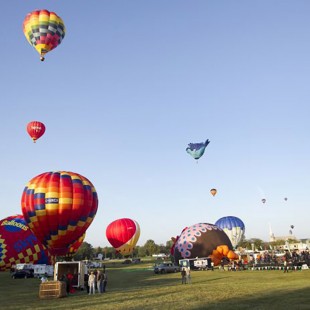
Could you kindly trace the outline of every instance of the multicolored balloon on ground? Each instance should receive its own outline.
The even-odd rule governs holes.
[[[26,221],[31,230],[36,236],[48,249],[51,254],[57,256],[61,256],[67,254],[71,245],[84,234],[92,222],[96,214],[98,207],[98,200],[97,193],[94,186],[88,179],[81,175],[73,172],[61,171],[56,172],[47,172],[39,175],[30,180],[24,189],[21,200],[22,211]]]
[[[45,126],[42,122],[36,121],[32,121],[27,124],[27,131],[30,136],[35,144],[36,140],[40,138],[45,132]]]
[[[205,150],[205,149],[210,142],[209,140],[204,141],[206,142],[198,143],[189,143],[187,149],[186,147],[186,152],[192,156],[193,158],[197,160],[204,154]]]
[[[31,231],[22,215],[13,215],[15,216],[10,216],[0,221],[0,271],[9,270],[14,265],[22,263],[39,264],[51,264],[51,257],[46,248],[42,245]]]
[[[57,47],[59,45],[60,45],[65,35],[65,26],[62,19],[55,13],[47,10],[35,10],[34,12],[28,13],[24,20],[23,25],[23,31],[25,36],[27,40],[37,51],[40,55],[41,62],[42,60],[43,62],[45,54]]]
[[[233,216],[225,216],[227,217],[223,217],[216,221],[215,225],[222,229],[227,235],[229,238],[231,242],[233,247],[236,248],[236,247],[242,239],[244,235],[245,231],[245,226],[243,222],[240,218]]]
[[[183,229],[183,230],[179,236],[175,239],[176,241],[174,245],[174,259],[177,264],[181,258],[195,258],[210,257],[216,266],[216,265],[220,264],[221,260],[225,257],[232,259],[238,259],[238,255],[233,252],[232,245],[228,237],[223,230],[215,225],[207,223],[199,223]]]
[[[111,245],[120,253],[123,255],[127,255],[131,254],[140,236],[140,228],[139,224],[135,221],[131,219],[127,218],[123,218],[114,221],[107,226],[106,231],[106,236]]]

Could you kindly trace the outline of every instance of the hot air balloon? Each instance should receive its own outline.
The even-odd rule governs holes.
[[[0,271],[9,270],[14,265],[22,263],[37,264],[51,264],[51,256],[46,248],[42,245],[31,231],[22,215],[14,215],[1,220],[0,223]]]
[[[266,203],[266,199],[262,199],[262,201],[261,199],[262,203],[266,204],[264,203]]]
[[[217,194],[217,190],[213,188],[213,189],[210,190],[211,195],[214,196]]]
[[[140,236],[140,229],[139,224],[135,221],[131,219],[127,218],[123,218],[114,221],[107,226],[106,231],[106,236],[111,245],[120,253],[123,255],[127,255],[131,254]]]
[[[186,147],[186,152],[192,156],[193,158],[197,160],[204,154],[205,150],[205,149],[210,142],[209,140],[204,141],[206,142],[198,143],[189,143],[187,149]]]
[[[292,228],[290,229],[294,229],[294,225],[289,226]]]
[[[235,248],[242,239],[244,235],[245,231],[245,226],[243,222],[240,218],[233,216],[225,216],[227,217],[223,217],[216,221],[215,225],[222,229],[227,235],[229,238],[231,242],[233,247]]]
[[[199,223],[194,225],[190,226],[185,229],[183,229],[179,237],[175,239],[174,250],[173,248],[174,258],[174,262],[179,262],[180,259],[185,258],[195,258],[210,257],[214,263],[215,266],[219,264],[224,257],[227,257],[229,259],[238,259],[238,255],[234,253],[231,242],[226,234],[222,229],[215,225],[207,223]]]
[[[40,60],[44,61],[45,54],[57,47],[62,41],[65,35],[65,26],[62,19],[55,13],[47,10],[37,10],[30,13],[28,13],[24,20],[23,25],[23,31],[25,36],[27,40],[37,51],[40,55]]]
[[[36,121],[31,121],[33,122],[29,122],[27,126],[27,131],[30,136],[35,144],[36,140],[40,138],[45,132],[45,126],[42,122]]]
[[[289,199],[286,197],[283,199],[286,201]]]
[[[56,172],[48,172],[40,174],[29,181],[23,192],[21,200],[22,211],[28,225],[37,238],[46,246],[52,255],[57,256],[62,256],[67,254],[71,245],[80,237],[84,234],[92,222],[96,214],[98,206],[98,197],[94,186],[88,179],[81,175],[73,172],[61,171]]]

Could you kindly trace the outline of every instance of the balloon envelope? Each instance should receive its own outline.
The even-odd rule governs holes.
[[[22,263],[39,264],[51,264],[51,257],[46,248],[42,245],[31,231],[22,215],[14,215],[1,220],[0,223],[0,269],[1,271],[10,269],[13,265]]]
[[[266,203],[266,199],[262,199],[262,203]]]
[[[111,245],[120,253],[123,255],[127,255],[131,254],[140,236],[140,228],[139,224],[135,221],[131,219],[127,218],[123,218],[114,221],[110,223],[106,229],[106,236]]]
[[[233,247],[235,248],[242,239],[244,235],[245,231],[245,226],[243,222],[240,218],[233,216],[225,216],[227,217],[223,217],[216,221],[215,225],[222,229],[227,235],[229,238],[231,242]]]
[[[189,143],[187,149],[186,147],[186,152],[192,156],[193,158],[197,160],[204,154],[205,150],[205,149],[210,142],[209,140],[204,141],[206,142],[198,143]]]
[[[222,229],[215,225],[207,223],[198,223],[182,230],[181,234],[177,237],[174,246],[174,259],[177,264],[181,258],[211,257],[216,266],[221,260],[225,256],[229,258],[234,259],[239,258],[233,251],[231,242],[226,234]]]
[[[85,238],[86,234],[84,233],[81,237],[72,244],[69,248],[68,254],[70,255],[74,255],[78,250],[82,244]]]
[[[25,36],[27,40],[37,51],[40,55],[43,61],[45,54],[57,47],[62,41],[65,35],[65,26],[62,19],[55,13],[47,10],[37,10],[30,13],[28,13],[24,20],[23,25],[23,31]]]
[[[60,171],[58,172],[47,172],[39,175],[30,180],[23,191],[21,202],[23,214],[31,230],[36,236],[48,249],[52,255],[66,255],[71,245],[84,234],[92,222],[96,214],[98,206],[98,200],[97,193],[94,186],[88,179],[81,175],[73,172]]]
[[[27,131],[30,136],[33,140],[33,142],[37,142],[35,141],[40,138],[45,132],[45,126],[42,122],[36,121],[32,121],[27,124]]]

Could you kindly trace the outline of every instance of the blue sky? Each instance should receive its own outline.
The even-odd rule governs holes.
[[[310,237],[308,221],[310,177],[309,172],[310,95],[309,90],[310,66],[310,1],[240,1],[175,0],[91,1],[23,1],[11,0],[0,3],[2,15],[0,62],[1,103],[0,126],[1,138],[0,219],[21,212],[20,201],[23,188],[30,179],[43,172],[62,170],[78,172],[91,180],[97,190],[100,202],[97,214],[87,233],[86,241],[95,246],[109,245],[105,235],[106,226],[115,219],[127,217],[137,220],[141,228],[140,246],[151,238],[157,243],[163,243],[180,233],[183,228],[199,222],[215,223],[220,217],[233,215],[242,219],[245,224],[247,238],[269,239],[269,222],[276,236],[288,235],[290,226],[295,224],[294,235],[299,238]],[[46,56],[46,61],[42,64],[37,53],[26,40],[22,31],[22,22],[27,13],[39,8],[56,12],[64,20],[67,32],[62,44]],[[28,121],[41,120],[46,126],[46,134],[34,145],[25,130]],[[204,142],[207,138],[211,141],[198,163],[185,152],[188,142]],[[219,193],[213,198],[208,191],[214,186]],[[262,197],[267,199],[266,205],[261,203]]]

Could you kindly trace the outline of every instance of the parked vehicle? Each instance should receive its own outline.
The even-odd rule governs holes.
[[[11,277],[14,279],[21,278],[25,278],[25,279],[29,278],[33,278],[34,277],[34,273],[30,270],[24,269],[19,269],[21,270],[17,270],[11,274]]]
[[[33,265],[34,272],[34,276],[37,277],[45,276],[48,277],[52,277],[54,273],[54,267],[52,265],[40,264],[35,264],[37,265]]]
[[[162,274],[167,273],[171,273],[180,271],[180,267],[169,262],[165,262],[155,266],[154,269],[154,273],[158,274],[160,273]]]
[[[29,264],[21,263],[16,265],[16,270],[33,270],[34,268],[34,264]]]
[[[54,269],[54,281],[61,281],[63,277],[63,275],[68,275],[69,273],[73,275],[72,284],[73,287],[77,288],[84,289],[84,277],[86,273],[87,275],[88,269],[85,263],[81,261],[72,261],[70,262],[56,262]]]
[[[183,259],[180,259],[179,261],[179,265],[182,267],[188,267],[193,270],[205,270],[212,269],[211,260],[211,258],[208,258],[204,257],[202,258]]]

